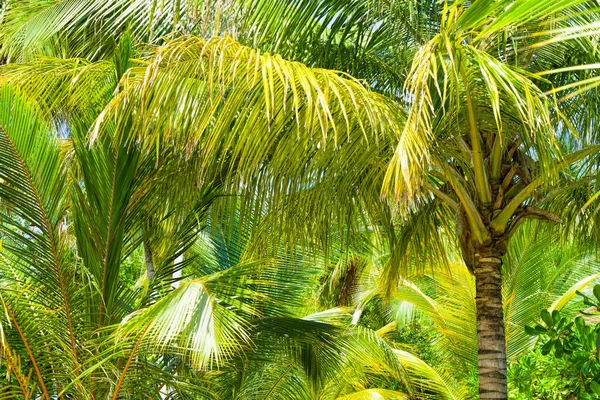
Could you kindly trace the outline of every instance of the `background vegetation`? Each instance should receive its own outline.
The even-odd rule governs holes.
[[[600,6],[596,0],[443,1],[357,0],[3,0],[0,42],[0,399],[589,399],[600,398],[600,272],[598,256],[599,69]]]

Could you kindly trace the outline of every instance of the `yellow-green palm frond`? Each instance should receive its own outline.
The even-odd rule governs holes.
[[[383,191],[397,200],[403,198],[410,199],[424,183],[430,169],[443,170],[451,155],[470,165],[474,172],[475,184],[480,201],[490,201],[486,187],[483,161],[478,159],[481,138],[473,130],[497,132],[500,142],[507,146],[517,135],[524,143],[526,149],[535,149],[542,173],[547,174],[558,151],[555,141],[553,120],[550,111],[552,103],[536,85],[527,72],[499,61],[486,52],[472,45],[463,43],[443,31],[419,50],[414,60],[405,87],[412,104],[407,121],[386,174]],[[465,144],[460,141],[462,137],[472,148],[465,152]],[[456,151],[449,152],[447,147],[454,147]],[[474,157],[467,156],[471,151]]]
[[[415,386],[422,384],[427,391],[435,392],[435,394],[429,395],[425,394],[422,398],[439,398],[456,400],[466,398],[467,394],[467,390],[465,386],[457,382],[447,373],[436,370],[420,359],[412,354],[401,350],[394,350],[394,351],[401,363],[405,366],[412,378]]]
[[[392,390],[380,389],[365,389],[357,392],[341,396],[335,400],[405,400],[409,399],[408,395],[397,391]]]
[[[121,113],[136,110],[136,126],[140,127],[139,137],[149,135],[146,144],[153,144],[162,130],[160,141],[186,143],[188,149],[196,146],[203,134],[205,143],[215,145],[211,139],[226,130],[232,132],[227,136],[226,145],[234,140],[254,145],[250,132],[261,133],[260,141],[269,143],[285,130],[289,130],[302,138],[313,135],[323,140],[323,146],[356,137],[353,132],[360,131],[368,142],[376,142],[375,137],[395,128],[401,117],[384,98],[369,91],[357,81],[334,71],[309,68],[299,63],[286,61],[276,55],[271,55],[239,44],[227,37],[213,39],[206,41],[196,37],[183,37],[169,42],[159,49],[147,67],[132,69],[121,83],[122,91],[103,114],[104,119],[113,118],[117,110]],[[239,148],[234,154],[244,156]],[[168,112],[170,118],[160,118]]]
[[[0,82],[18,87],[25,95],[37,103],[47,113],[64,113],[75,110],[80,113],[91,112],[98,112],[111,97],[116,86],[116,80],[113,63],[104,61],[93,63],[80,59],[41,58],[37,60],[22,64],[8,64],[0,67]],[[93,119],[87,121],[92,123]]]
[[[12,60],[25,60],[40,55],[56,56],[65,54],[69,57],[82,57],[95,60],[101,59],[113,53],[120,35],[129,30],[135,39],[150,43],[159,40],[163,36],[176,31],[193,32],[205,35],[220,32],[220,27],[229,25],[231,17],[237,15],[237,10],[230,2],[189,0],[180,1],[130,0],[116,0],[109,3],[98,0],[13,1],[9,0],[0,35],[3,45],[3,55]]]
[[[30,102],[15,89],[5,85],[0,89],[0,198],[3,207],[0,231],[3,237],[3,243],[0,261],[2,281],[6,288],[3,292],[3,307],[8,320],[4,322],[4,329],[11,325],[19,334],[17,341],[27,348],[29,342],[37,342],[36,349],[27,352],[30,362],[39,366],[34,378],[39,386],[54,384],[61,386],[80,371],[81,346],[76,337],[77,330],[81,328],[82,298],[78,293],[85,290],[86,273],[83,268],[77,274],[75,258],[67,240],[67,212],[69,205],[68,159],[62,149],[56,132],[49,127],[45,118]],[[43,343],[46,339],[53,342],[53,349],[43,352]],[[46,315],[48,319],[41,320],[37,315]]]
[[[476,351],[475,304],[474,300],[475,294],[473,279],[466,268],[459,264],[454,264],[451,271],[435,271],[429,274],[436,280],[432,284],[435,291],[435,296],[430,296],[411,281],[407,280],[400,284],[395,295],[395,299],[412,305],[416,310],[429,318],[437,332],[441,334],[435,341],[444,353],[449,365],[462,365],[464,371],[474,367],[476,363]],[[402,314],[399,309],[396,318],[402,318]]]
[[[350,208],[360,213],[360,204],[368,198],[377,200],[384,162],[375,161],[379,155],[387,156],[391,139],[404,121],[404,112],[398,105],[364,87],[362,83],[346,75],[334,71],[315,69],[243,46],[227,37],[205,40],[195,37],[184,37],[170,41],[159,49],[146,67],[132,67],[120,83],[118,93],[101,114],[94,129],[91,140],[116,132],[116,142],[133,139],[146,152],[162,152],[165,148],[188,163],[191,159],[197,166],[196,175],[207,181],[216,178],[225,182],[225,190],[250,195],[256,205],[278,212],[284,204],[293,222],[299,222],[299,226],[310,223],[331,224],[331,215],[339,213],[339,224],[351,220]],[[356,179],[362,179],[369,190],[362,191],[355,185]],[[316,200],[323,200],[332,207],[315,207]],[[305,233],[312,229],[288,229],[288,233]],[[299,210],[315,216],[315,220],[302,217]],[[126,139],[122,136],[134,131],[134,137]],[[334,204],[348,204],[349,207],[335,208]]]

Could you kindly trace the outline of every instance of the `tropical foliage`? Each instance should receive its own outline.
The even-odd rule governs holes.
[[[595,0],[483,0],[469,1],[351,0],[5,0],[1,5],[0,44],[0,399],[457,399],[594,398],[598,393],[598,322],[590,316],[600,299],[598,248],[599,72],[600,6]]]
[[[533,336],[541,336],[539,351],[533,352],[522,358],[513,368],[514,384],[518,391],[519,395],[528,398],[543,396],[547,398],[575,398],[590,399],[600,396],[600,362],[598,354],[600,347],[600,325],[597,320],[597,316],[600,309],[600,285],[595,285],[593,291],[595,299],[591,301],[588,296],[581,294],[584,298],[583,304],[591,307],[581,314],[588,317],[578,316],[572,321],[562,316],[558,310],[554,310],[551,315],[546,309],[541,312],[541,318],[544,325],[539,324],[534,327],[526,326],[526,331]]]

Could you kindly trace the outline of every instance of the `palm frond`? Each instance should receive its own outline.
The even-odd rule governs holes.
[[[57,357],[66,370],[53,376],[70,376],[69,370],[77,374],[79,367],[79,346],[76,340],[81,302],[76,295],[79,290],[77,274],[74,268],[73,256],[66,239],[66,213],[68,206],[68,191],[67,160],[57,137],[34,107],[9,86],[2,86],[0,101],[0,144],[2,154],[0,164],[0,195],[5,211],[2,217],[3,251],[3,275],[17,293],[26,290],[25,295],[5,295],[5,306],[11,309],[12,323],[22,325],[22,340],[32,340],[44,331],[65,353]],[[41,312],[58,313],[45,330],[34,315]],[[49,358],[43,366],[49,369],[56,360],[57,352],[44,354]]]

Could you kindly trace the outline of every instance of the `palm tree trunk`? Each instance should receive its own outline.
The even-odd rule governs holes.
[[[151,282],[155,273],[152,251],[148,240],[146,238],[143,242],[144,255],[145,259],[146,269],[147,274],[148,282]]]
[[[352,294],[352,290],[354,287],[357,276],[357,269],[354,261],[351,262],[344,277],[343,283],[338,297],[337,306],[346,306],[350,305]]]
[[[480,400],[497,399],[507,399],[506,378],[506,348],[504,326],[502,290],[502,259],[503,251],[494,246],[478,250],[480,251],[475,256],[474,272],[476,284],[476,302],[478,349],[478,371]]]

